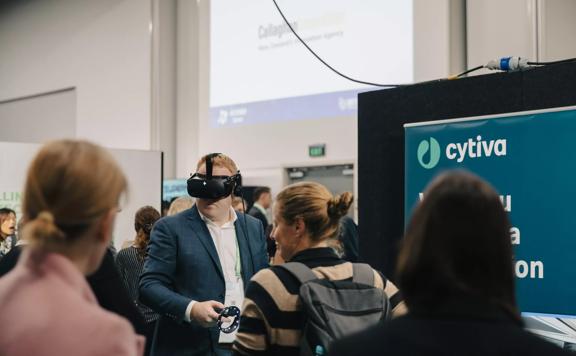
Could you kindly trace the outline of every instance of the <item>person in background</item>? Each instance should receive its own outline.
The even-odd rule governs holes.
[[[232,204],[233,209],[238,212],[245,213],[245,207],[247,206],[247,202],[241,197],[235,197],[237,196],[233,197]]]
[[[219,315],[217,311],[229,305],[240,305],[244,295],[244,286],[257,271],[268,266],[263,227],[259,221],[250,216],[235,212],[232,208],[232,196],[240,179],[237,166],[229,156],[217,153],[203,156],[196,166],[196,173],[190,178],[205,182],[211,179],[216,185],[230,188],[218,193],[219,198],[198,198],[194,206],[178,214],[160,219],[152,230],[149,251],[140,280],[140,300],[161,315],[156,328],[152,352],[155,356],[227,355],[231,352],[219,344],[227,341],[215,325]]]
[[[261,221],[264,229],[270,224],[267,217],[267,209],[271,206],[272,200],[271,191],[269,187],[259,187],[255,189],[254,188],[253,197],[254,204],[249,210],[248,214],[256,218]]]
[[[0,258],[0,278],[6,274],[13,269],[16,265],[22,250],[22,245],[26,245],[25,239],[22,238],[22,234],[24,222],[23,218],[20,218],[17,224],[17,230],[16,228],[18,238],[16,243],[4,256]],[[1,217],[2,213],[0,211],[0,221],[2,220]]]
[[[17,241],[16,234],[16,214],[14,210],[7,208],[0,208],[0,260],[16,245]]]
[[[569,355],[558,347],[523,329],[515,297],[513,259],[510,232],[510,222],[497,193],[488,184],[472,174],[461,172],[451,172],[440,176],[431,183],[424,193],[424,198],[416,208],[409,223],[398,260],[397,269],[398,282],[409,310],[407,315],[337,342],[333,346],[331,356],[357,354],[360,348],[363,354],[406,355]]]
[[[253,194],[253,198],[254,204],[249,210],[248,214],[256,218],[262,222],[266,234],[267,248],[269,259],[273,260],[276,253],[276,242],[270,235],[271,229],[271,225],[268,220],[267,213],[267,209],[269,209],[272,203],[272,198],[271,191],[269,187],[259,187],[254,190]]]
[[[140,302],[138,289],[139,279],[143,269],[145,259],[147,255],[147,249],[150,238],[150,234],[153,226],[160,217],[160,213],[154,208],[150,206],[146,206],[139,209],[135,215],[135,223],[136,237],[132,246],[119,251],[116,257],[116,265],[120,274],[125,287],[129,294],[132,300],[137,306],[144,317],[146,322],[146,335],[149,340],[152,340],[154,328],[159,315],[145,305]],[[151,345],[150,341],[147,345]]]
[[[169,209],[171,202],[172,201],[168,201],[164,200],[161,203],[161,215],[162,217],[167,216],[167,213]]]
[[[195,202],[193,197],[188,196],[181,196],[172,201],[168,210],[166,216],[171,216],[179,213],[190,208],[194,205]]]
[[[328,240],[328,246],[333,248],[338,255],[344,260],[355,263],[359,261],[359,248],[358,227],[354,220],[346,214],[340,219],[339,230],[337,236]]]
[[[301,262],[311,269],[318,278],[325,278],[330,280],[352,279],[353,264],[339,258],[332,248],[328,247],[327,240],[336,236],[341,216],[346,214],[352,202],[352,194],[347,192],[335,197],[323,185],[313,182],[302,182],[287,186],[277,196],[274,206],[274,227],[272,234],[278,244],[278,251],[286,262]],[[257,273],[247,286],[246,297],[242,310],[240,326],[234,345],[234,353],[242,355],[299,355],[302,333],[305,323],[305,315],[298,297],[300,284],[298,280],[286,270],[277,265]],[[391,311],[393,316],[403,313],[404,309],[398,289],[374,269],[374,286],[383,289],[389,298]]]
[[[347,261],[352,262],[358,262],[359,258],[359,245],[358,226],[351,217],[347,216],[343,216],[340,221],[340,230],[338,238],[339,243],[342,249],[342,258]]]
[[[188,196],[181,196],[183,197],[174,198],[167,209],[163,216],[169,216],[174,215],[180,212],[189,208],[194,205],[194,199]],[[123,242],[120,249],[125,249],[134,245],[135,240],[129,239]]]
[[[136,335],[127,320],[102,310],[84,277],[98,269],[110,241],[121,195],[127,188],[126,178],[112,157],[103,149],[86,141],[62,140],[49,143],[42,147],[32,162],[28,172],[24,190],[23,213],[25,222],[22,235],[28,244],[14,269],[0,279],[0,325],[7,325],[0,334],[0,354],[16,356],[33,355],[143,355],[144,338]]]

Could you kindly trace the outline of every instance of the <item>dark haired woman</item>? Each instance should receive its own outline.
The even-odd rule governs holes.
[[[135,215],[135,223],[136,237],[132,246],[123,249],[118,252],[116,259],[116,264],[128,292],[130,296],[141,312],[144,317],[147,324],[147,337],[151,341],[155,323],[159,316],[148,307],[142,304],[139,300],[139,294],[138,287],[140,275],[143,269],[144,263],[147,253],[147,249],[150,239],[150,235],[153,225],[160,217],[160,213],[154,208],[150,206],[146,206],[139,209]]]
[[[438,177],[426,190],[423,201],[416,207],[408,227],[399,256],[397,268],[398,283],[409,311],[407,315],[334,344],[331,355],[355,355],[361,347],[361,354],[404,355],[561,355],[568,354],[556,346],[524,330],[516,304],[514,284],[513,259],[508,217],[496,192],[485,182],[472,174],[461,172],[453,172]]]

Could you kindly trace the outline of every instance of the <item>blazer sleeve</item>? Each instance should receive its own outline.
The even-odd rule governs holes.
[[[139,288],[141,301],[152,309],[158,313],[168,316],[177,321],[183,322],[188,304],[190,303],[191,299],[179,294],[174,291],[176,273],[177,257],[177,238],[164,218],[156,223],[152,231],[149,246],[148,256],[145,262],[144,269],[140,279]]]

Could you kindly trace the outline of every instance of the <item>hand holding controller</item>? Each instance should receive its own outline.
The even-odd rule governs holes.
[[[218,317],[217,325],[220,330],[224,333],[228,334],[233,332],[239,327],[240,321],[240,309],[235,306],[228,306],[221,310]],[[233,319],[228,326],[223,326],[229,322],[229,318],[233,318]]]
[[[211,327],[215,325],[219,317],[218,310],[224,308],[223,304],[219,302],[211,300],[211,301],[200,302],[196,302],[192,308],[190,315],[192,319],[196,321],[204,327]]]

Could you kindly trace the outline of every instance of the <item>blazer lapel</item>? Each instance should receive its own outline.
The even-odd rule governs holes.
[[[189,216],[189,220],[191,224],[193,230],[196,235],[208,253],[214,263],[219,274],[224,281],[224,276],[222,268],[218,254],[211,235],[205,223],[200,216],[196,206],[191,207],[191,213]]]
[[[252,258],[248,244],[249,243],[248,238],[245,232],[246,227],[245,220],[246,219],[245,214],[237,213],[238,218],[235,222],[235,229],[239,248],[241,263],[242,271],[241,271],[244,284],[246,287],[251,277],[254,273],[252,263]]]

